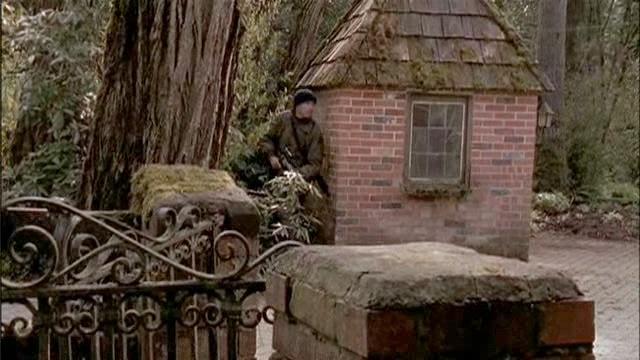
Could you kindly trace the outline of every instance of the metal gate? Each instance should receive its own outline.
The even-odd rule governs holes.
[[[241,350],[239,338],[242,329],[254,328],[263,320],[269,322],[270,311],[257,305],[253,297],[265,291],[265,281],[259,277],[259,267],[273,255],[287,247],[301,245],[293,241],[282,242],[257,257],[248,239],[235,230],[222,230],[224,213],[206,214],[194,206],[158,209],[149,219],[136,217],[127,212],[100,212],[80,210],[60,200],[30,197],[13,200],[3,204],[2,264],[1,299],[3,307],[9,303],[22,308],[25,313],[2,323],[2,338],[13,336],[19,338],[38,337],[38,359],[170,359],[237,359]]]

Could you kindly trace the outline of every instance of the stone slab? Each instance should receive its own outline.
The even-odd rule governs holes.
[[[473,250],[442,243],[410,243],[398,245],[368,246],[308,246],[289,250],[277,259],[273,268],[278,273],[292,279],[294,283],[303,283],[336,299],[357,307],[368,309],[403,309],[420,308],[435,303],[462,304],[472,302],[546,302],[577,298],[583,295],[571,279],[558,271],[516,260],[480,254]]]

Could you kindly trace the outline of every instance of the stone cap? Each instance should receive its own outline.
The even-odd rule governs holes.
[[[295,283],[303,283],[354,306],[369,309],[409,309],[437,303],[460,304],[472,302],[500,301],[511,302],[543,302],[573,299],[582,295],[575,283],[561,272],[517,260],[479,254],[473,250],[442,243],[425,242],[394,245],[370,246],[308,246],[292,249],[277,258],[273,266],[274,272],[285,276]]]
[[[251,239],[257,238],[260,224],[260,216],[256,205],[243,189],[239,187],[227,172],[218,170],[213,170],[191,165],[172,165],[150,164],[140,168],[132,178],[131,210],[138,215],[147,216],[155,209],[163,207],[171,207],[178,209],[188,205],[196,206],[202,209],[207,217],[223,210],[225,217],[224,228],[236,230]]]

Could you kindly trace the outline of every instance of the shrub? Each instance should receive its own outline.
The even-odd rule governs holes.
[[[57,196],[71,199],[75,198],[80,171],[79,159],[76,147],[73,143],[66,141],[43,144],[38,151],[31,153],[17,166],[10,168],[6,168],[2,175],[2,183],[3,199],[19,196]]]
[[[261,248],[266,249],[283,240],[293,240],[305,243],[310,243],[312,237],[316,235],[319,223],[317,219],[305,212],[304,202],[307,197],[322,197],[319,191],[311,184],[304,180],[302,176],[294,172],[285,172],[284,176],[276,177],[266,183],[264,195],[255,198],[262,218],[260,233],[260,240]]]
[[[540,193],[535,196],[534,205],[535,210],[546,214],[553,215],[563,213],[570,209],[571,203],[569,199],[563,195],[559,193]]]
[[[2,39],[3,79],[8,79],[7,85],[3,80],[3,109],[2,130],[3,184],[3,191],[8,191],[10,195],[73,196],[87,136],[88,125],[99,84],[99,61],[102,55],[102,39],[105,22],[103,11],[107,5],[107,1],[97,1],[89,5],[66,1],[60,9],[46,9],[30,16],[19,3],[3,4],[3,35]]]

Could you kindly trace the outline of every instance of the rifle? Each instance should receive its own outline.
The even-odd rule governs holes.
[[[287,146],[283,146],[283,155],[281,159],[281,163],[284,170],[293,172],[297,172],[296,168],[293,165],[293,155]],[[329,190],[328,185],[322,176],[318,175],[311,179],[309,179],[313,182],[315,182],[318,187],[325,195],[329,195]]]
[[[287,171],[296,172],[295,168],[292,163],[293,155],[287,146],[284,146],[283,149],[284,150],[281,158],[281,162],[283,169]]]

